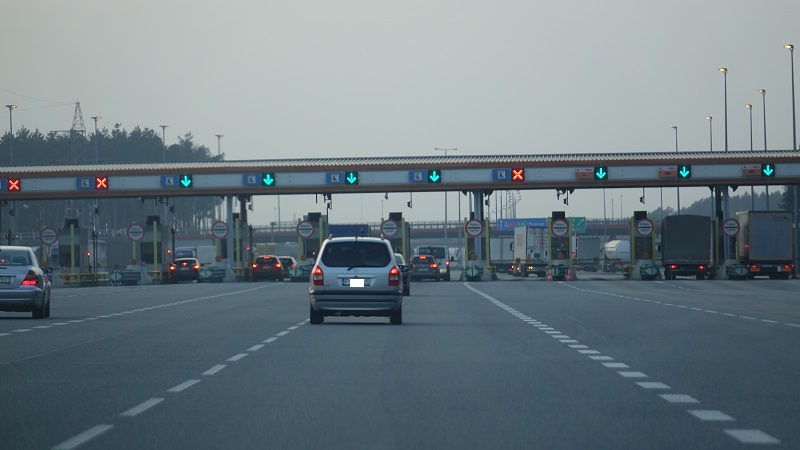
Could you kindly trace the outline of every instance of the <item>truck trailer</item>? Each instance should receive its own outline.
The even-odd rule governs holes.
[[[691,215],[675,215],[665,217],[661,224],[661,241],[662,263],[664,271],[664,279],[674,279],[678,276],[693,276],[700,280],[714,276],[714,271],[712,258],[713,252],[713,230],[712,221],[709,216]]]
[[[736,213],[740,228],[737,237],[736,254],[738,260],[748,268],[748,275],[751,279],[757,276],[768,276],[772,279],[777,278],[788,279],[793,272],[793,259],[792,212],[768,212],[744,211]]]
[[[548,257],[546,249],[548,243],[547,228],[521,227],[515,227],[514,232],[513,250],[514,264],[512,267],[512,276],[527,277],[531,272],[540,277],[546,277],[548,266]]]

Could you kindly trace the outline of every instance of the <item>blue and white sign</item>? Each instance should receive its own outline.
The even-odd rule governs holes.
[[[345,176],[344,172],[336,172],[332,173],[326,173],[326,184],[344,184]]]
[[[94,179],[86,177],[80,177],[76,179],[76,188],[79,189],[93,189],[94,187]]]
[[[260,179],[262,174],[254,173],[243,174],[243,186],[260,186],[261,182]]]
[[[413,170],[409,172],[409,182],[414,183],[427,183],[428,171],[426,170]]]
[[[170,188],[177,188],[179,184],[179,176],[175,175],[168,175],[164,176],[161,176],[161,187]]]
[[[511,169],[493,169],[492,173],[493,181],[511,181]]]
[[[500,219],[498,225],[498,229],[502,231],[513,231],[517,227],[542,228],[547,228],[547,218],[515,218],[513,219]]]

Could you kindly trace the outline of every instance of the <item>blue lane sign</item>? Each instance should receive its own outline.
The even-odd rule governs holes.
[[[344,184],[345,180],[345,176],[344,172],[335,172],[333,173],[326,173],[326,184]]]
[[[261,173],[247,173],[243,175],[243,186],[261,186]]]
[[[492,169],[492,175],[493,181],[511,181],[511,169]]]
[[[426,183],[428,178],[428,170],[414,170],[409,172],[409,182],[414,183]]]
[[[161,187],[170,188],[177,188],[179,185],[178,176],[176,175],[168,175],[164,176],[161,176]]]
[[[94,187],[94,181],[92,178],[84,177],[80,177],[76,179],[76,188],[79,189],[93,189]]]

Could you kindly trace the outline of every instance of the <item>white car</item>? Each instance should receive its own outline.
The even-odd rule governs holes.
[[[50,303],[51,283],[46,274],[52,273],[52,268],[48,267],[42,268],[35,254],[30,247],[20,246],[0,246],[0,311],[23,312],[32,312],[32,318],[39,319],[50,316]]]
[[[391,324],[402,325],[402,303],[403,297],[402,274],[395,260],[394,253],[388,241],[384,239],[363,237],[337,237],[326,240],[323,244],[311,273],[309,290],[310,304],[310,324],[321,324],[326,316],[388,316]]]

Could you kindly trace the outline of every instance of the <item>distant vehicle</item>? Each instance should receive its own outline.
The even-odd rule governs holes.
[[[772,279],[775,278],[788,279],[793,272],[794,268],[792,257],[793,242],[792,235],[792,212],[762,212],[744,211],[736,213],[740,228],[737,238],[737,259],[748,267],[750,278],[765,275]]]
[[[574,259],[577,270],[596,272],[599,270],[602,257],[602,251],[603,247],[601,243],[601,238],[597,236],[585,236],[581,235],[575,237],[575,245],[576,253]]]
[[[288,256],[278,256],[282,266],[283,272],[283,277],[285,278],[290,276],[290,270],[297,267],[297,263],[294,257]]]
[[[437,262],[436,258],[430,255],[412,256],[410,263],[410,269],[409,273],[411,280],[432,279],[438,282],[441,279],[440,266]]]
[[[604,246],[604,262],[605,266],[604,270],[610,272],[621,272],[623,268],[629,265],[631,261],[630,246],[630,242],[626,240],[613,240],[608,242]]]
[[[256,257],[252,265],[251,278],[252,281],[256,281],[262,279],[270,279],[279,281],[283,281],[284,276],[282,263],[278,257],[274,255],[264,255]]]
[[[409,265],[407,265],[403,256],[401,253],[394,253],[395,261],[397,265],[400,270],[402,276],[403,296],[410,296],[410,284],[411,280],[410,273],[410,269]]]
[[[0,251],[0,311],[21,312],[32,312],[32,317],[36,319],[50,317],[51,283],[46,275],[53,272],[51,267],[42,268],[34,252],[30,247],[18,246],[1,246]]]
[[[540,277],[545,277],[549,263],[547,252],[547,228],[522,226],[514,228],[514,240],[512,244],[513,250],[514,263],[510,269],[510,273],[515,276],[526,277],[533,273]]]
[[[179,281],[197,281],[199,277],[200,262],[195,258],[190,257],[188,258],[178,258],[171,262],[169,266],[169,279],[171,283],[175,283]]]
[[[440,277],[447,281],[451,281],[451,270],[450,266],[453,259],[450,255],[449,248],[445,246],[426,245],[417,247],[417,255],[421,256],[430,255],[434,257],[438,263]]]
[[[661,224],[661,244],[662,260],[665,280],[674,279],[678,276],[693,276],[700,280],[713,275],[713,249],[712,219],[708,216],[682,214],[664,217]]]
[[[311,324],[321,324],[326,316],[388,316],[392,325],[402,325],[402,307],[403,293],[401,280],[402,275],[394,257],[394,253],[388,240],[376,238],[342,237],[328,239],[324,241],[311,275],[309,290]]]

